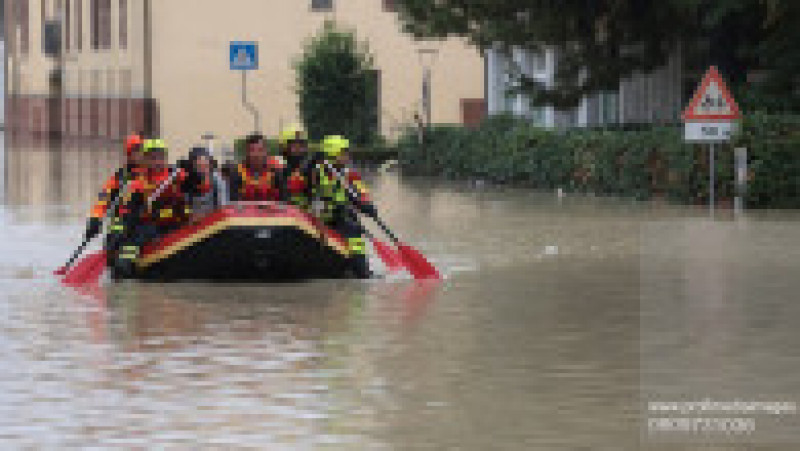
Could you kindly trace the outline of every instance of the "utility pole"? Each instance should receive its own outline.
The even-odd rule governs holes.
[[[422,88],[422,102],[423,112],[425,116],[425,123],[428,128],[432,125],[432,88],[431,84],[432,72],[432,66],[434,63],[438,56],[438,49],[432,48],[422,48],[417,50],[423,73]]]

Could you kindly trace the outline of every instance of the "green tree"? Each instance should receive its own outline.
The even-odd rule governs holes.
[[[536,0],[397,0],[398,10],[407,31],[418,37],[433,38],[455,35],[467,37],[470,42],[482,49],[493,47],[506,52],[515,47],[534,50],[545,46],[558,48],[558,64],[554,85],[547,86],[518,72],[513,76],[512,92],[524,92],[535,103],[567,107],[576,105],[584,95],[617,88],[620,80],[638,72],[649,72],[664,64],[671,53],[681,46],[684,56],[693,68],[703,69],[710,64],[716,64],[734,84],[745,85],[747,72],[763,71],[765,92],[793,97],[795,103],[800,105],[797,71],[800,48],[797,44],[800,19],[800,3],[795,0]]]
[[[328,134],[342,134],[356,144],[362,146],[372,143],[377,135],[378,114],[377,105],[377,80],[375,76],[374,60],[366,44],[358,41],[354,32],[337,29],[333,22],[328,21],[323,26],[322,30],[305,45],[303,54],[295,64],[296,78],[300,115],[312,139],[318,140]]]

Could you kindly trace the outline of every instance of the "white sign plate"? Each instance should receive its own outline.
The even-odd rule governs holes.
[[[729,121],[710,121],[706,122],[694,121],[687,121],[684,128],[685,132],[685,140],[689,142],[702,142],[706,143],[721,142],[728,142],[737,130],[737,123]]]

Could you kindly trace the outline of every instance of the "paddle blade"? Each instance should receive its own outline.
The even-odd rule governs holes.
[[[84,257],[84,258],[75,264],[62,280],[65,285],[72,286],[79,286],[91,283],[96,282],[99,277],[105,268],[106,262],[106,254],[103,250]]]
[[[106,265],[107,259],[105,253],[96,257],[95,265],[94,263],[89,271],[88,270],[84,276],[84,285],[87,285],[97,287],[100,279],[104,273],[106,269]]]
[[[419,252],[410,246],[400,243],[397,244],[399,253],[403,260],[406,267],[415,279],[442,279],[437,269]]]
[[[373,238],[372,243],[375,250],[380,259],[381,259],[389,272],[395,272],[401,269],[403,266],[402,258],[396,251],[386,244],[378,240]]]

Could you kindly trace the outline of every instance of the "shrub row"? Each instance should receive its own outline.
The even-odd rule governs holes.
[[[476,129],[453,126],[433,126],[426,131],[424,146],[420,146],[416,132],[410,129],[394,145],[405,173],[452,178],[476,178],[498,183],[512,183],[544,190],[561,188],[566,191],[633,197],[637,199],[665,198],[682,203],[707,203],[708,189],[708,159],[707,146],[683,143],[681,127],[665,127],[634,131],[582,130],[547,130],[518,119],[500,116],[489,119]],[[747,200],[750,207],[800,208],[800,116],[780,116],[752,115],[743,121],[740,133],[732,143],[718,147],[716,163],[717,199],[723,202],[735,196],[733,149],[740,146],[748,148],[749,167]]]

